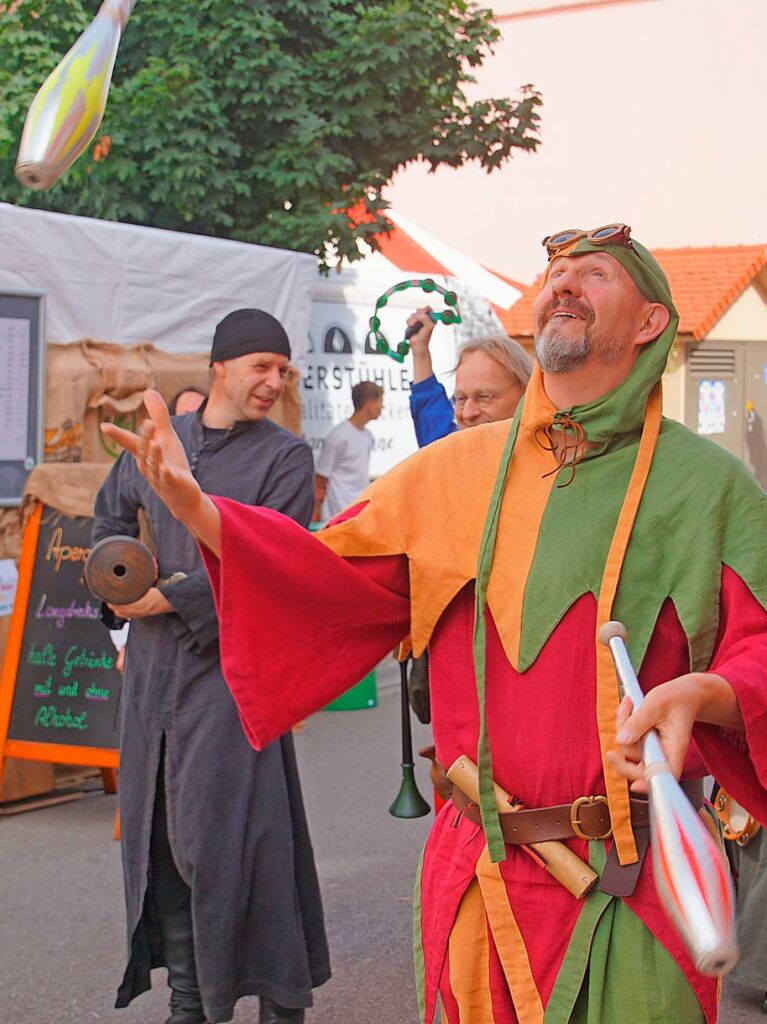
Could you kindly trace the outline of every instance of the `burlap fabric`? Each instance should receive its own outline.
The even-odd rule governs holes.
[[[178,391],[186,387],[207,388],[209,376],[208,357],[205,353],[177,355],[158,350],[148,343],[129,347],[87,339],[67,345],[49,344],[45,411],[45,462],[112,462],[118,453],[99,431],[99,424],[104,421],[115,421],[129,428],[137,427],[143,418],[142,393],[148,386],[157,389],[167,401]],[[298,372],[292,369],[285,393],[272,411],[271,419],[295,433],[300,433],[300,399],[298,393]]]

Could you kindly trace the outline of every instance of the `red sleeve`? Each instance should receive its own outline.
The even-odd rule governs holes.
[[[725,790],[762,822],[767,823],[767,613],[742,580],[733,570],[724,567],[722,575],[720,626],[716,649],[709,670],[725,678],[735,691],[745,723],[745,736],[712,725],[698,724],[694,730],[695,739],[709,770]]]
[[[355,684],[406,636],[409,630],[408,572],[405,556],[342,559],[288,517],[274,511],[243,505],[228,499],[213,498],[221,516],[221,556],[219,560],[206,549],[201,550],[211,580],[220,626],[220,655],[223,674],[237,704],[247,737],[258,750],[286,731],[296,722],[326,705]]]

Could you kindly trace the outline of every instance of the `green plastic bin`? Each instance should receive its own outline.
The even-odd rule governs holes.
[[[338,698],[326,706],[324,710],[333,711],[344,711],[368,709],[377,706],[377,687],[375,670],[372,670],[368,675]],[[326,526],[325,522],[312,522],[309,526],[310,532],[315,532]]]
[[[377,695],[376,674],[374,669],[358,683],[335,700],[326,706],[325,710],[332,711],[345,711],[371,708],[377,705]]]

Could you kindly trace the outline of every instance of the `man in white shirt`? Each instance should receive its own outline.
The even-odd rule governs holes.
[[[353,386],[351,394],[354,411],[351,417],[334,428],[325,439],[316,467],[314,521],[326,521],[337,515],[353,502],[369,484],[369,462],[374,440],[373,435],[366,429],[366,424],[380,416],[382,410],[384,393],[381,386],[371,381],[363,381]]]

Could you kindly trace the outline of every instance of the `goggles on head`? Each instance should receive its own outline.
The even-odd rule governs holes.
[[[568,249],[584,239],[593,244],[603,244],[620,245],[626,248],[633,248],[631,242],[631,229],[628,225],[615,223],[607,225],[588,231],[577,229],[566,229],[545,237],[542,242],[547,250],[549,261],[564,249]]]

